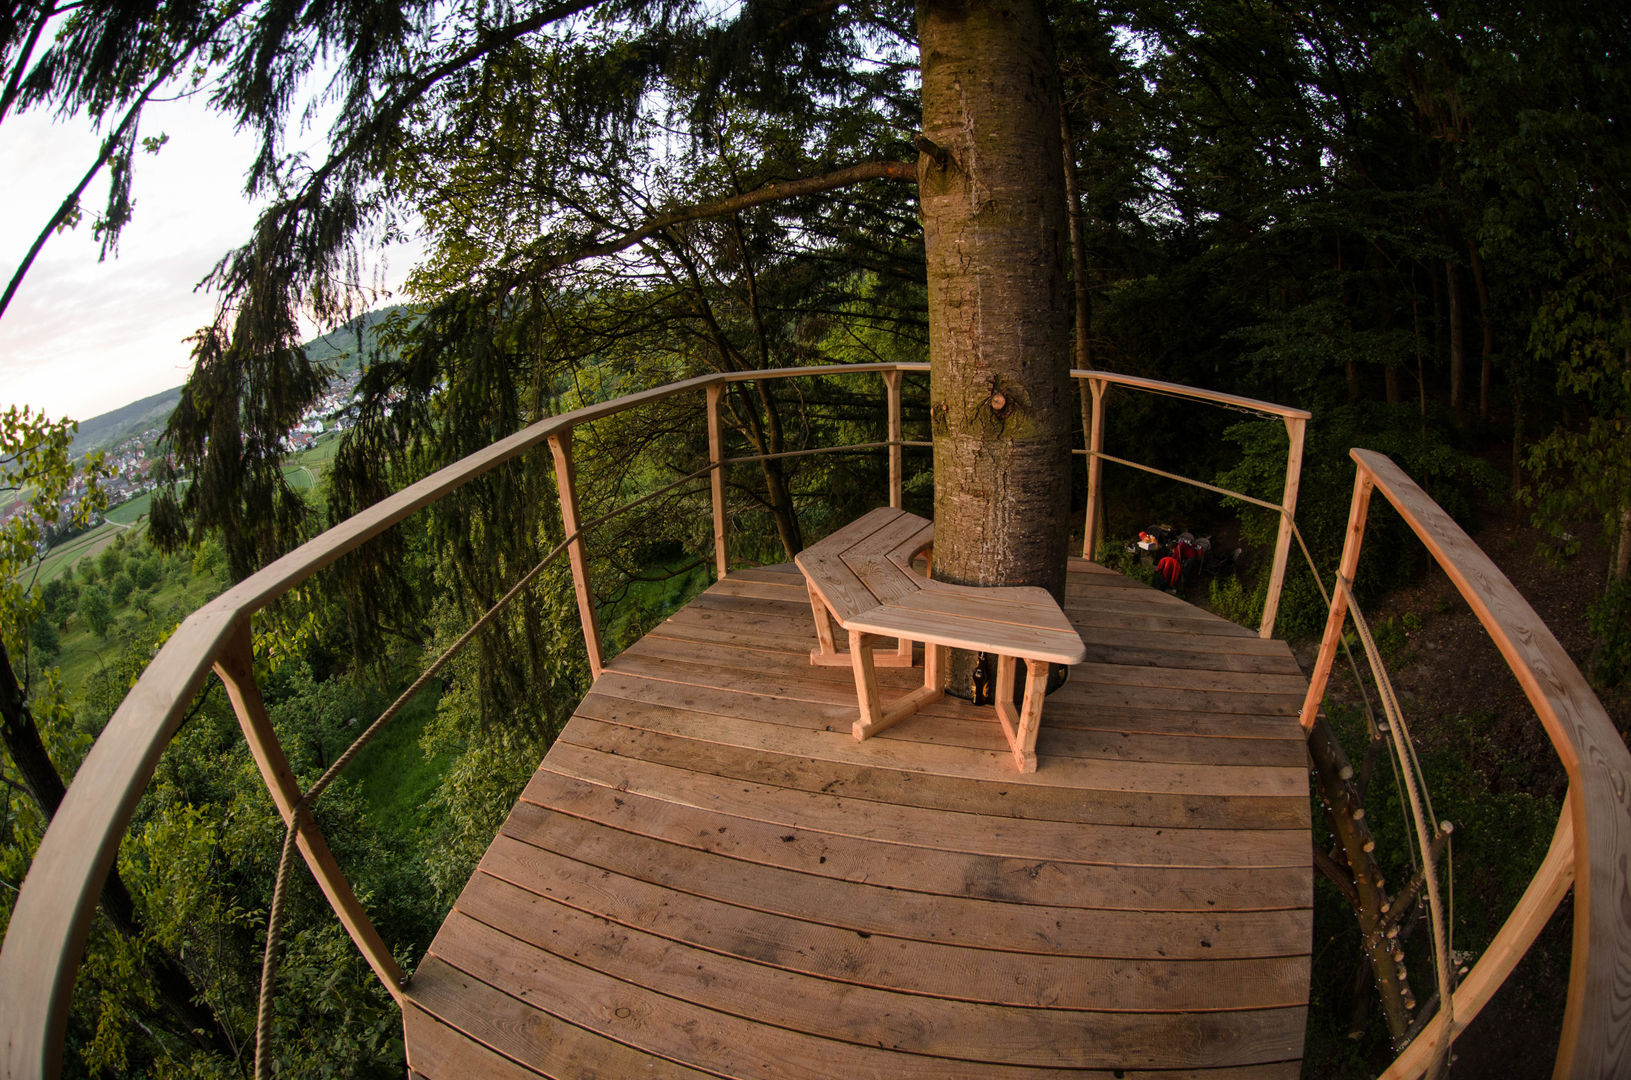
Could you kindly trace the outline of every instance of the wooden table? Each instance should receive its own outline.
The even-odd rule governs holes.
[[[1021,773],[1036,771],[1035,747],[1050,663],[1076,664],[1086,655],[1083,643],[1056,602],[1044,589],[1033,587],[970,587],[936,581],[915,571],[913,561],[933,548],[933,523],[901,510],[880,507],[805,550],[795,558],[808,587],[819,645],[811,653],[812,664],[853,666],[860,713],[852,729],[856,739],[865,739],[911,715],[944,695],[945,677],[942,649],[956,648],[996,655],[995,709]],[[877,666],[913,666],[913,642],[924,643],[924,684],[885,707],[881,700],[875,670]],[[1027,676],[1022,706],[1013,705],[1018,660],[1025,661]],[[872,648],[879,637],[898,639],[896,652],[876,658]],[[849,633],[848,652],[837,649],[832,620]]]

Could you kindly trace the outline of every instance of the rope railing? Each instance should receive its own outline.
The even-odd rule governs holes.
[[[1349,652],[1342,630],[1351,612],[1372,671],[1421,861],[1414,878],[1394,901],[1411,901],[1418,890],[1427,891],[1437,982],[1437,1009],[1411,1026],[1406,1044],[1382,1080],[1406,1080],[1443,1073],[1454,1041],[1513,971],[1571,885],[1576,884],[1573,959],[1554,1076],[1603,1077],[1631,1076],[1631,1035],[1624,1018],[1631,1009],[1631,913],[1620,900],[1631,892],[1631,753],[1572,661],[1506,577],[1441,508],[1386,456],[1356,448],[1350,454],[1358,466],[1347,531],[1333,592],[1325,592],[1328,616],[1301,716],[1305,731],[1314,728],[1338,647]],[[1408,727],[1373,635],[1354,598],[1353,587],[1372,493],[1380,492],[1418,536],[1471,607],[1521,685],[1570,778],[1568,798],[1550,848],[1522,896],[1477,962],[1457,982],[1450,937],[1453,920],[1453,874],[1447,876],[1448,897],[1439,895],[1438,857],[1450,851],[1448,823],[1437,823]]]
[[[269,913],[257,1013],[254,1073],[256,1080],[270,1080],[270,1060],[268,1053],[272,1015],[272,997],[277,965],[277,953],[287,881],[298,832],[298,816],[309,812],[310,808],[365,746],[483,629],[523,591],[568,547],[569,537],[558,544],[431,663],[422,674],[381,713],[297,800],[287,825],[275,879],[273,900]]]
[[[1352,451],[1360,468],[1345,547],[1334,590],[1328,589],[1289,505],[1281,505],[1095,450],[1089,425],[1089,447],[1074,452],[1092,461],[1105,460],[1258,506],[1280,515],[1282,533],[1297,544],[1328,612],[1328,622],[1301,720],[1311,730],[1338,648],[1344,654],[1373,738],[1382,736],[1401,804],[1410,817],[1412,878],[1392,899],[1385,929],[1397,934],[1403,915],[1425,890],[1436,987],[1396,1048],[1401,1051],[1383,1080],[1442,1075],[1448,1067],[1453,1038],[1471,1022],[1532,944],[1579,868],[1569,862],[1589,861],[1589,855],[1569,846],[1575,834],[1567,807],[1549,853],[1482,958],[1466,973],[1457,973],[1453,947],[1453,872],[1450,822],[1438,821],[1413,739],[1380,650],[1351,590],[1371,492],[1380,474],[1390,481],[1385,493],[1454,578],[1447,556],[1475,553],[1482,562],[1476,583],[1463,576],[1457,583],[1519,677],[1566,763],[1582,764],[1580,754],[1565,752],[1556,699],[1562,698],[1588,719],[1593,744],[1605,747],[1605,758],[1620,760],[1596,785],[1601,800],[1615,802],[1622,823],[1631,788],[1631,759],[1596,699],[1550,634],[1484,554],[1389,459],[1368,451]],[[1631,1074],[1631,1048],[1620,1021],[1600,1015],[1605,1009],[1580,988],[1606,976],[1576,971],[1571,974],[1568,1015],[1559,1049],[1557,1075],[1614,1076]],[[1631,924],[1614,916],[1612,903],[1599,903],[1597,935],[1618,943],[1596,964],[1631,966]],[[1383,714],[1377,718],[1357,660],[1340,627],[1351,612]],[[1521,633],[1496,632],[1491,603],[1482,594],[1498,595],[1506,606],[1522,608]],[[1549,681],[1524,668],[1519,640],[1538,642],[1548,654]],[[1619,896],[1631,891],[1626,864],[1602,859],[1618,884]],[[1614,1030],[1613,1038],[1585,1047],[1582,1042],[1593,1028]],[[1609,1070],[1572,1068],[1584,1053],[1590,1062],[1612,1061]],[[1622,977],[1613,986],[1622,1000],[1631,993]],[[1624,844],[1611,824],[1596,831]],[[1576,967],[1585,967],[1577,927]],[[1570,805],[1584,800],[1571,783]],[[1102,393],[1095,421],[1102,425]],[[1091,550],[1091,530],[1083,543]]]

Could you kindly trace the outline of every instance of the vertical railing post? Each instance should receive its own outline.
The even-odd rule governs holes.
[[[308,808],[299,807],[301,793],[272,726],[253,674],[253,649],[247,616],[232,631],[232,637],[213,667],[225,688],[258,769],[285,826],[296,823],[296,844],[322,892],[370,967],[399,1006],[402,1001],[403,974],[352,890]]]
[[[594,610],[584,539],[580,532],[579,513],[576,495],[570,429],[550,436],[548,440],[554,460],[563,528],[568,541],[568,553],[587,654],[593,677],[598,678],[603,669],[603,656],[597,621]]]
[[[1088,488],[1086,513],[1084,523],[1083,558],[1094,559],[1097,533],[1103,528],[1101,498],[1102,453],[1104,420],[1104,405],[1109,385],[1103,381],[1089,376],[1086,381],[1092,397],[1091,416],[1086,436]]]
[[[1353,585],[1368,514],[1368,506],[1374,482],[1362,466],[1357,470],[1343,550],[1331,596],[1331,604],[1321,645],[1310,678],[1309,688],[1300,716],[1301,723],[1305,731],[1312,731],[1323,698],[1348,611],[1347,589]]]
[[[723,439],[720,404],[725,385],[716,381],[706,387],[708,432],[710,463],[710,482],[713,522],[714,552],[717,578],[723,579],[728,573],[728,540],[725,489],[725,463],[723,459]]]
[[[889,506],[894,509],[903,509],[903,479],[902,408],[901,398],[903,374],[899,369],[882,372],[887,392],[889,459]]]
[[[1300,480],[1300,471],[1303,455],[1306,421],[1299,417],[1285,417],[1284,421],[1289,438],[1286,478],[1282,502],[1282,511],[1259,637],[1265,639],[1272,638],[1293,536],[1293,524]]]

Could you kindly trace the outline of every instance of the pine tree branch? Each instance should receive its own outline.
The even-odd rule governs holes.
[[[615,238],[579,248],[572,252],[548,258],[531,268],[532,273],[543,274],[584,260],[619,253],[678,224],[721,217],[762,204],[819,193],[873,179],[890,179],[917,182],[916,164],[894,161],[871,161],[847,167],[822,175],[775,183],[709,203],[698,204],[650,218],[636,227]]]
[[[209,41],[247,5],[244,1],[230,7],[184,49],[169,59],[130,104],[117,127],[104,139],[98,156],[40,233],[16,269],[0,299],[0,319],[4,314],[27,273],[48,239],[79,206],[79,199],[85,189],[108,161],[138,119],[142,109],[156,92],[171,78],[179,67],[202,45]]]

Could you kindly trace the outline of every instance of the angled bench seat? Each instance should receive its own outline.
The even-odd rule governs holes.
[[[1084,645],[1055,600],[1041,587],[966,587],[933,580],[912,566],[921,555],[932,559],[933,525],[924,519],[897,509],[880,507],[801,552],[795,560],[807,583],[819,646],[811,652],[812,664],[852,666],[855,676],[860,713],[852,732],[862,740],[908,717],[944,694],[945,678],[942,649],[956,648],[996,655],[995,709],[1021,772],[1036,769],[1035,748],[1049,663],[1076,664],[1086,655]],[[880,698],[875,671],[876,666],[913,666],[913,642],[924,643],[924,684],[886,707]],[[1018,659],[1026,662],[1027,679],[1023,702],[1016,711],[1013,702]],[[874,656],[873,647],[878,638],[895,638],[899,644],[893,654]],[[833,621],[848,633],[848,651],[837,649]]]

